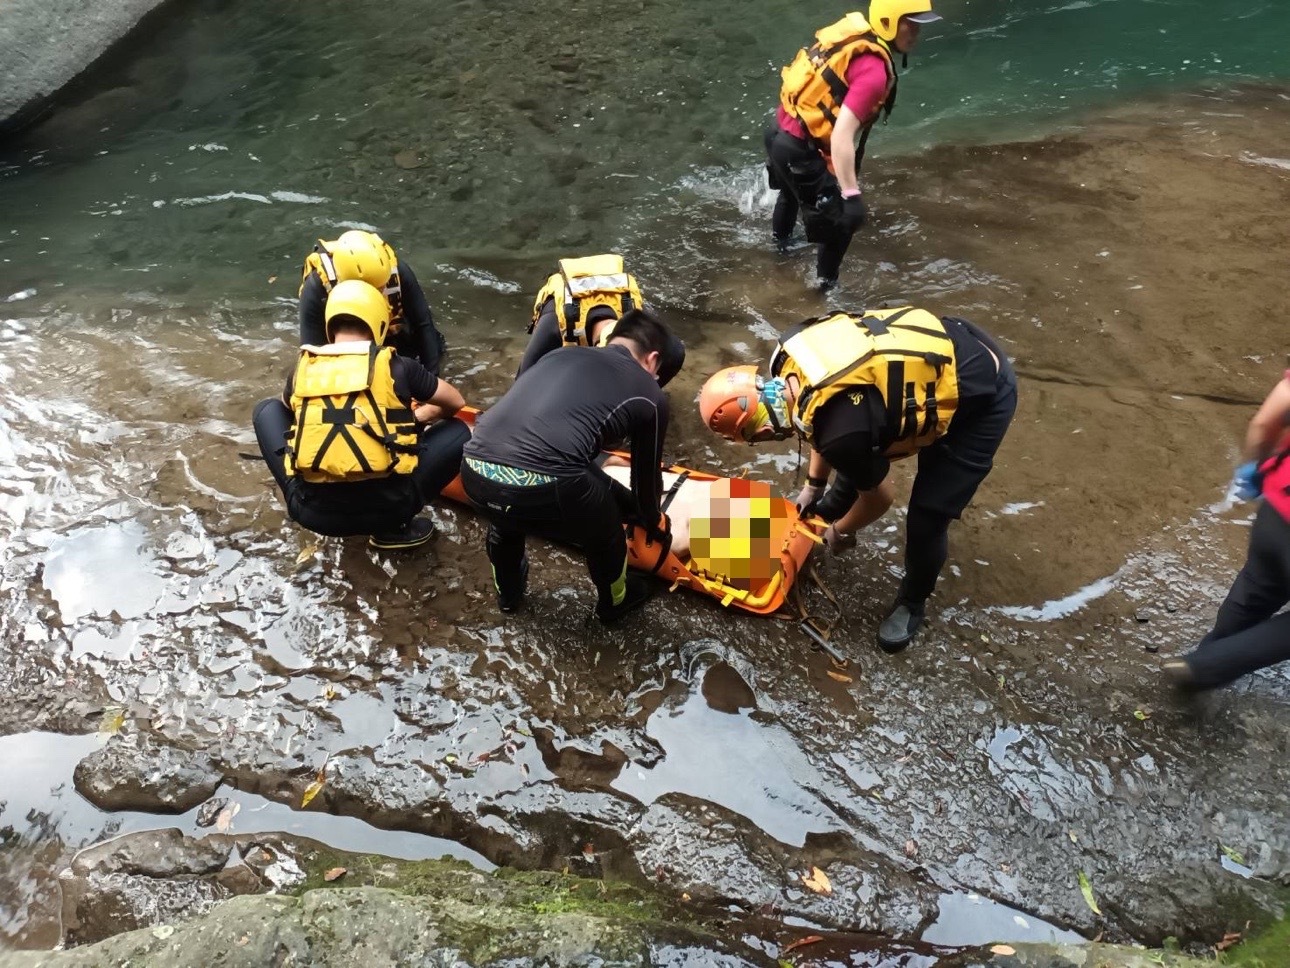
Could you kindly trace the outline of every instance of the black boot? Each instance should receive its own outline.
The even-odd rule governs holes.
[[[497,604],[500,611],[504,613],[512,613],[518,610],[522,604],[526,595],[529,570],[529,563],[526,554],[521,560],[517,576],[499,576],[496,569],[493,569],[494,581],[497,597]]]
[[[891,655],[904,650],[911,642],[924,620],[925,608],[923,603],[914,603],[898,599],[880,626],[877,635],[878,646]]]
[[[431,540],[437,533],[435,526],[428,518],[416,517],[400,528],[393,531],[369,536],[369,545],[375,548],[385,550],[407,550],[422,546]]]
[[[626,590],[622,601],[617,604],[607,603],[603,597],[597,605],[596,615],[602,624],[609,625],[615,624],[647,601],[653,594],[653,585],[643,576],[628,574],[625,579]]]

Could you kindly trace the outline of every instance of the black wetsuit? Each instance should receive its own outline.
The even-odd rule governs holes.
[[[395,347],[400,356],[415,358],[431,373],[438,376],[447,343],[436,327],[424,292],[410,266],[400,260],[398,267],[402,312],[401,318],[394,321],[398,326],[397,332],[393,328],[385,343]],[[322,345],[326,343],[325,322],[325,308],[327,293],[320,277],[314,272],[303,284],[299,300],[299,324],[301,345]]]
[[[524,372],[545,355],[563,345],[561,327],[553,298],[548,298],[544,304],[518,368],[517,377]],[[665,387],[683,366],[686,352],[684,343],[677,337],[669,332],[669,342],[661,354],[657,383]],[[612,310],[603,306],[592,309],[588,316],[588,326],[615,317]]]
[[[292,397],[294,370],[287,382],[283,397],[263,400],[254,408],[253,423],[261,453],[286,501],[289,517],[310,531],[329,536],[371,535],[393,532],[404,526],[457,475],[463,448],[470,436],[469,426],[455,418],[438,422],[422,431],[418,442],[418,463],[412,474],[351,482],[310,482],[286,475],[285,454],[287,442],[294,429],[294,416],[285,401]],[[396,396],[408,406],[412,400],[428,401],[436,391],[439,379],[414,360],[396,356],[390,361]]]
[[[917,453],[918,468],[908,507],[905,559],[906,573],[901,586],[900,600],[919,607],[931,595],[948,554],[948,529],[951,521],[959,518],[993,465],[993,459],[1011,422],[1017,403],[1016,375],[1005,353],[989,335],[967,321],[946,316],[943,321],[953,344],[959,390],[959,404],[946,434]],[[891,463],[882,452],[893,443],[895,429],[889,426],[885,404],[875,388],[861,388],[831,398],[815,415],[812,445],[837,472],[832,488],[816,505],[816,511],[829,520],[840,518],[852,505],[861,491],[877,487],[887,475]]]
[[[511,595],[523,582],[524,536],[529,532],[582,548],[603,607],[613,602],[615,586],[621,588],[626,565],[625,519],[635,519],[651,527],[659,521],[662,489],[661,460],[668,419],[667,400],[656,382],[621,343],[602,348],[570,347],[550,352],[520,376],[510,390],[478,420],[474,436],[465,449],[461,476],[467,495],[490,520],[487,550],[500,594]],[[629,439],[632,457],[630,490],[613,481],[594,463],[606,443]]]

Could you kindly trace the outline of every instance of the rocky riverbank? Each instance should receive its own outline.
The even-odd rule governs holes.
[[[0,50],[4,51],[5,70],[0,76],[0,137],[36,119],[59,90],[85,71],[166,0],[101,0],[91,3],[80,0],[7,0],[0,22]]]
[[[0,954],[2,968],[158,968],[285,965],[336,966],[452,965],[456,968],[490,965],[705,966],[764,968],[825,964],[937,965],[941,968],[994,965],[1004,968],[1148,968],[1198,968],[1202,963],[1179,955],[1104,945],[998,945],[959,950],[785,925],[714,905],[702,905],[647,889],[557,872],[480,871],[458,861],[399,862],[380,856],[347,854],[283,835],[190,837],[169,830],[123,837],[82,851],[60,876],[65,943],[78,946],[65,951]]]

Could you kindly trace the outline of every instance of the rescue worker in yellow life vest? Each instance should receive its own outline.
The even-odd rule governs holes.
[[[932,11],[931,0],[871,0],[867,17],[855,11],[817,32],[814,44],[801,50],[784,70],[775,123],[766,131],[768,186],[779,191],[772,219],[773,238],[780,253],[787,253],[800,212],[808,242],[817,243],[817,283],[824,292],[837,285],[840,265],[852,237],[868,218],[859,169],[873,125],[882,117],[884,123],[895,105],[898,79],[896,58],[899,53],[902,67],[918,40],[922,25],[942,19]]]
[[[289,377],[282,397],[261,401],[254,410],[253,423],[261,453],[286,501],[289,517],[307,529],[328,536],[368,535],[372,547],[402,550],[422,545],[434,535],[432,522],[416,515],[457,475],[464,446],[471,436],[467,425],[453,416],[465,403],[459,392],[413,359],[402,357],[383,343],[391,320],[385,294],[359,279],[337,283],[328,297],[325,311],[326,345],[303,345],[294,374]]]
[[[622,257],[616,253],[578,258],[563,259],[535,297],[529,331],[531,336],[516,375],[522,374],[547,353],[563,346],[606,346],[617,322],[628,310],[645,308],[636,278],[627,272]],[[657,381],[664,387],[682,368],[685,357],[685,344],[669,330],[667,346],[661,355]]]
[[[904,578],[878,630],[877,643],[889,653],[903,650],[917,631],[947,555],[949,523],[960,516],[991,469],[1016,407],[1016,378],[1010,362],[995,340],[970,322],[910,307],[853,313],[839,312],[803,322],[783,333],[771,361],[769,379],[761,379],[755,366],[736,366],[720,371],[709,379],[700,393],[700,414],[709,428],[728,439],[754,443],[797,435],[811,446],[807,482],[795,502],[801,514],[817,514],[830,523],[823,537],[834,553],[855,544],[854,532],[878,519],[890,507],[895,493],[889,478],[890,462],[917,454],[918,466],[908,508]]]
[[[416,358],[433,375],[438,375],[446,348],[445,340],[436,327],[425,294],[412,269],[406,261],[398,259],[393,249],[374,232],[349,229],[333,241],[320,240],[305,262],[299,294],[300,345],[319,345],[326,342],[325,325],[325,306],[329,294],[338,283],[358,279],[383,292],[390,306],[391,320],[386,342],[397,349],[400,356]]]

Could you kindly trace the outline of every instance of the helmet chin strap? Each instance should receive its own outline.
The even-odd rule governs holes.
[[[758,422],[758,431],[762,430],[768,423],[772,431],[770,439],[783,440],[793,436],[794,432],[789,419],[787,394],[787,388],[779,378],[767,382],[762,388],[758,408],[765,411],[765,419]]]

